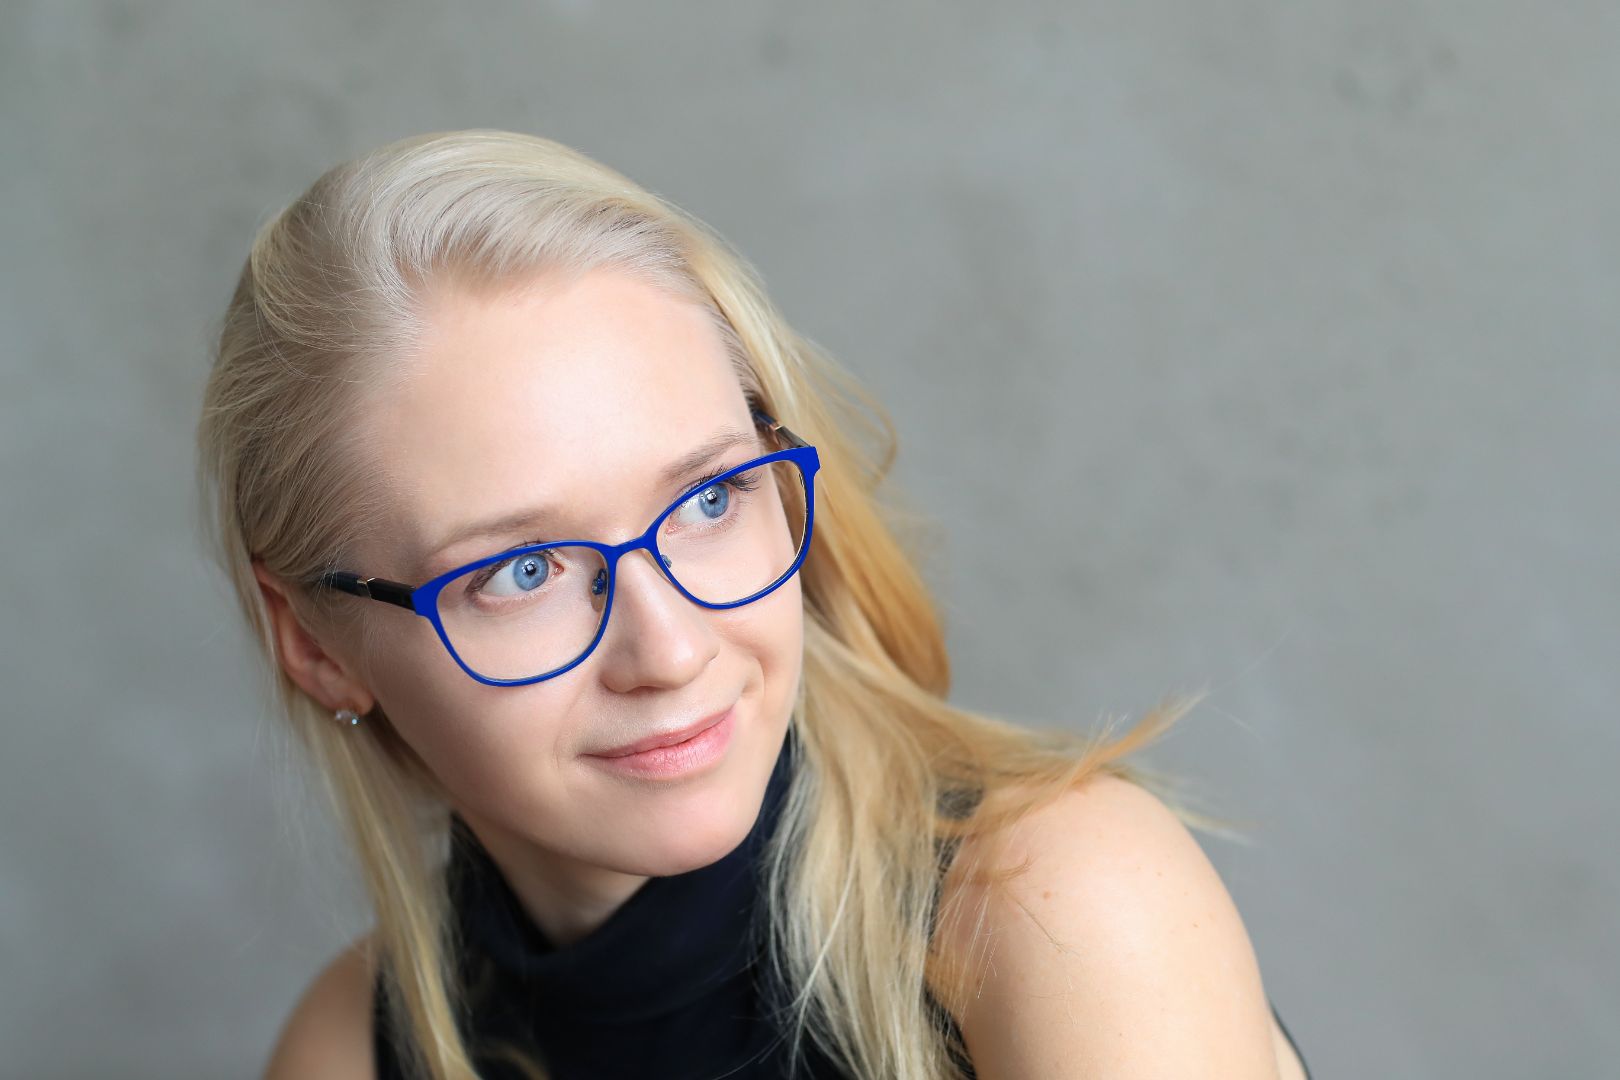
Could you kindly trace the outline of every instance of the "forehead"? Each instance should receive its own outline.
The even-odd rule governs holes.
[[[564,506],[569,523],[581,528],[636,524],[624,515],[645,510],[655,476],[669,463],[726,427],[751,428],[746,401],[718,331],[703,308],[622,272],[597,270],[571,280],[556,279],[497,296],[440,294],[427,312],[428,331],[402,377],[380,393],[368,414],[373,465],[387,481],[390,527],[385,545],[392,555],[418,564],[438,539],[473,521],[542,504]]]

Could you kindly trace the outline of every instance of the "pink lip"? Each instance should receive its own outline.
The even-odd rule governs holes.
[[[587,756],[607,758],[618,758],[684,743],[726,719],[732,710],[728,708],[675,731],[649,736],[638,741],[615,748],[594,752]]]
[[[709,723],[684,741],[617,756],[586,755],[608,771],[643,780],[664,781],[690,777],[712,770],[725,758],[734,725],[734,708],[724,712],[718,722]]]

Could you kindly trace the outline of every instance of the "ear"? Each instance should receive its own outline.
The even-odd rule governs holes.
[[[295,684],[330,711],[346,707],[364,716],[374,706],[375,698],[363,683],[352,676],[341,659],[324,649],[299,621],[287,599],[287,586],[263,567],[261,560],[253,559],[252,567],[265,601],[271,624],[271,632],[278,662]]]

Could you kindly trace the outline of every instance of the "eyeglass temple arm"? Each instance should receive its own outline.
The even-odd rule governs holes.
[[[359,596],[393,604],[414,612],[415,608],[412,599],[413,588],[405,584],[375,577],[363,578],[352,572],[336,571],[327,573],[317,580],[316,584]]]

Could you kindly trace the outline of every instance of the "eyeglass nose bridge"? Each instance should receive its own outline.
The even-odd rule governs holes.
[[[616,545],[597,545],[599,552],[603,557],[604,564],[591,584],[592,595],[599,596],[605,592],[610,582],[616,581],[618,564],[621,558],[639,550],[646,550],[661,574],[685,596],[685,590],[674,577],[662,553],[657,549],[654,539],[658,527],[667,514],[655,521],[639,536]]]

